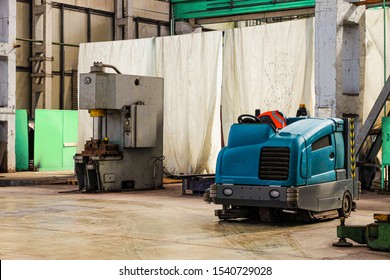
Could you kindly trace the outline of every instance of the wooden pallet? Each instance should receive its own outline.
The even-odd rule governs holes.
[[[163,184],[173,184],[182,183],[182,180],[180,179],[164,178],[163,179]]]
[[[68,185],[78,185],[78,183],[77,179],[68,179],[67,182]]]

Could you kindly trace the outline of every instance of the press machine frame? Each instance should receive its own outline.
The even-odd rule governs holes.
[[[101,63],[94,63],[90,73],[80,73],[80,80],[79,109],[88,110],[93,120],[93,136],[86,143],[83,151],[74,156],[76,173],[80,191],[84,192],[107,191],[115,191],[162,188],[163,182],[163,90],[164,86],[162,78],[130,75],[121,74],[114,66]],[[118,73],[107,73],[103,70],[108,67],[112,68]]]

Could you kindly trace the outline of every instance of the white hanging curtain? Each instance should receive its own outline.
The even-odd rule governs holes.
[[[186,35],[156,38],[156,74],[164,78],[164,153],[165,157],[164,166],[169,172],[177,174],[182,173],[197,174],[205,172],[214,173],[217,154],[220,149],[220,138],[219,111],[221,91],[222,69],[222,32],[210,32],[206,33],[195,33]]]
[[[366,49],[365,72],[364,91],[364,95],[363,118],[366,119],[378,96],[384,85],[384,28],[383,9],[368,9],[366,12]],[[387,68],[386,73],[388,78],[390,71],[390,46],[389,42],[390,38],[390,9],[386,8],[386,19],[387,25],[386,29],[387,47],[387,57],[386,62]],[[380,119],[378,123],[381,123]]]
[[[254,114],[256,108],[264,112],[270,110],[279,110],[287,116],[295,116],[300,103],[305,103],[312,114],[314,106],[314,52],[314,24],[313,18],[228,30],[225,34],[223,64],[222,101],[223,131],[225,144],[231,123],[237,122],[237,117],[242,114]]]

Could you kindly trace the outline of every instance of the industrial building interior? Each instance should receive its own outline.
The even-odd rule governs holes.
[[[390,111],[387,107],[390,99],[389,57],[390,2],[383,0],[298,0],[278,1],[256,0],[241,1],[221,0],[0,0],[0,260],[390,260],[390,189],[388,181],[390,160]]]

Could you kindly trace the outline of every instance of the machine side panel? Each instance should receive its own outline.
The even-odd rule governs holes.
[[[157,119],[156,114],[156,107],[149,105],[133,105],[131,108],[132,113],[132,117],[134,121],[132,127],[131,132],[133,136],[134,142],[134,147],[142,148],[143,147],[156,147],[156,134],[157,130],[156,123]]]
[[[231,205],[244,206],[271,207],[288,208],[287,188],[283,187],[254,186],[242,185],[221,185],[217,184],[217,194],[215,200],[217,204]],[[277,190],[280,195],[278,198],[271,198],[269,194],[272,190]],[[227,188],[232,190],[231,195],[225,195],[223,190]]]
[[[243,206],[264,207],[308,210],[318,212],[338,209],[341,208],[343,195],[347,190],[352,193],[353,187],[353,183],[351,179],[338,181],[294,188],[270,186],[258,186],[236,185],[224,185],[216,184],[217,190],[216,196],[214,200],[216,204]],[[271,197],[270,193],[275,190],[279,192],[280,196],[276,198]],[[224,194],[224,189],[229,188],[233,191],[227,195]],[[294,193],[297,192],[296,196],[288,195]]]
[[[115,75],[116,91],[116,102],[113,107],[113,109],[121,109],[125,105],[132,105],[138,103],[142,103],[146,105],[154,105],[158,108],[162,108],[162,104],[163,100],[160,98],[161,92],[163,89],[163,79],[161,78],[150,77],[129,75]]]
[[[300,187],[298,189],[298,207],[302,209],[314,211],[326,211],[332,209],[336,209],[341,208],[342,199],[344,194],[348,189],[353,196],[353,180],[347,179],[343,180]]]
[[[233,124],[230,129],[228,143],[228,147],[230,148],[246,146],[257,144],[260,144],[265,142],[269,139],[271,135],[275,134],[275,131],[267,124],[263,125],[257,124]]]
[[[115,95],[116,86],[115,83],[115,74],[97,73],[80,73],[80,82],[79,109],[107,109],[114,108],[116,96]]]

